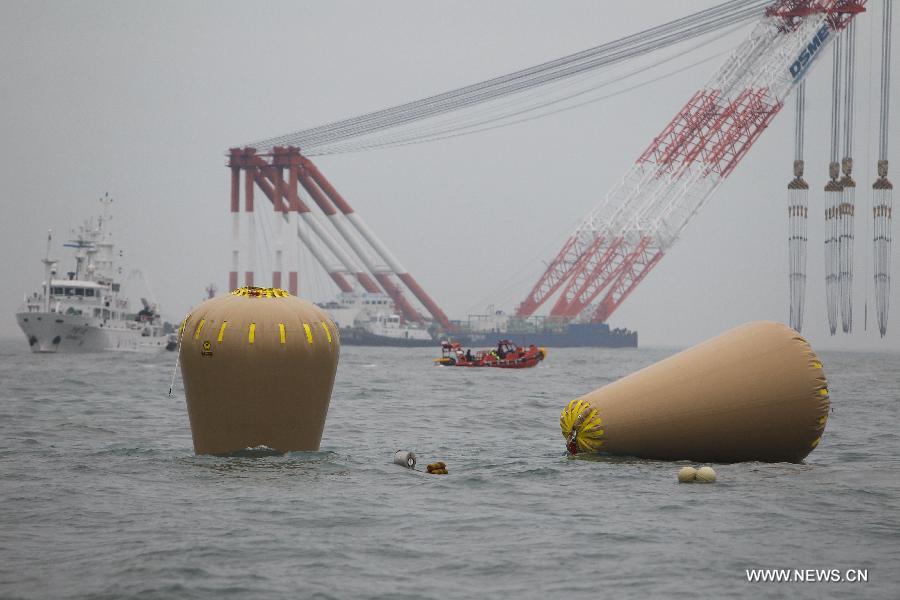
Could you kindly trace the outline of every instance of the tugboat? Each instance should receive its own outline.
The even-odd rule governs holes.
[[[526,348],[517,345],[504,338],[498,342],[497,348],[488,350],[480,350],[473,354],[470,349],[464,352],[459,342],[444,341],[441,346],[442,352],[442,357],[434,360],[435,364],[443,366],[512,368],[516,369],[534,367],[546,357],[546,349],[537,347],[533,344]]]

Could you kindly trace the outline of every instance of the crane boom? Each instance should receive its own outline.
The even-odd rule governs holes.
[[[747,39],[733,52],[706,85],[698,91],[654,139],[621,180],[575,230],[515,312],[520,317],[530,316],[550,297],[562,289],[550,315],[569,319],[590,312],[591,321],[605,321],[652,269],[764,131],[796,85],[800,83],[825,48],[864,7],[865,0],[780,0],[768,8]]]

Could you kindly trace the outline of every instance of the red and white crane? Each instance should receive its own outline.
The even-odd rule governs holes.
[[[832,118],[831,195],[826,191],[826,225],[832,228],[826,247],[828,314],[833,332],[839,310],[845,331],[851,330],[854,188],[852,176],[853,18],[865,10],[866,0],[729,0],[717,6],[574,54],[471,85],[400,105],[258,142],[231,151],[233,212],[239,208],[240,170],[247,171],[244,189],[252,211],[252,187],[258,186],[282,215],[295,210],[308,224],[311,234],[297,233],[343,292],[355,289],[344,275],[352,275],[367,293],[387,293],[407,320],[422,321],[422,316],[407,300],[401,288],[405,287],[446,331],[450,326],[448,318],[310,160],[311,156],[438,140],[511,124],[580,106],[557,107],[591,90],[587,76],[593,72],[757,18],[750,34],[643,151],[625,175],[576,228],[515,312],[520,317],[530,317],[551,299],[550,317],[605,322],[662,258],[767,127],[798,85],[794,178],[789,185],[790,321],[798,330],[801,326],[806,276],[807,184],[803,178],[803,80],[829,46],[850,28],[847,54],[835,49],[835,102]],[[882,331],[886,328],[889,285],[891,186],[887,179],[887,95],[889,91],[890,5],[887,1],[882,63],[882,142],[873,204],[876,306]],[[332,228],[326,231],[299,196],[301,188],[326,216]],[[844,177],[840,179],[839,146],[842,99],[844,106]],[[238,253],[235,249],[232,281],[237,279]],[[845,74],[845,96],[840,98],[841,71]]]
[[[594,322],[606,321],[665,254],[686,226],[733,170],[775,116],[792,90],[801,82],[818,57],[863,8],[866,0],[781,0],[768,9],[747,40],[738,47],[706,85],[697,92],[644,151],[622,179],[576,229],[516,310],[519,316],[529,316],[558,291],[558,297],[549,314],[566,319],[584,315]]]
[[[352,275],[365,292],[371,294],[386,293],[406,320],[423,323],[425,319],[407,299],[399,285],[405,286],[445,331],[451,329],[447,316],[399,262],[314,164],[295,147],[274,147],[268,152],[258,154],[255,148],[234,148],[229,151],[229,166],[232,172],[231,191],[231,209],[234,216],[234,233],[233,266],[228,284],[233,290],[238,285],[240,201],[243,190],[245,213],[253,214],[255,189],[260,189],[283,220],[287,221],[291,212],[297,213],[309,230],[298,225],[296,231],[299,238],[343,293],[353,293],[356,289],[345,276]],[[327,217],[338,237],[321,222],[301,196],[301,188]],[[272,276],[273,286],[281,283],[281,262],[276,245],[276,270]],[[253,259],[252,255],[244,279],[245,285],[254,285]],[[296,276],[292,274],[290,281],[290,293],[297,293]],[[255,242],[251,238],[250,246],[251,252]],[[348,246],[343,246],[338,238],[342,239]],[[402,283],[397,285],[394,276]],[[254,231],[251,222],[250,233]]]

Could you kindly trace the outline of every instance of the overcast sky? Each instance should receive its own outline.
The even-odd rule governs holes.
[[[97,210],[97,198],[107,191],[115,198],[113,232],[126,258],[123,268],[143,270],[166,318],[179,321],[212,281],[224,292],[230,263],[229,175],[224,156],[228,147],[412,100],[585,49],[716,4],[712,1],[568,2],[329,1],[309,2],[5,2],[0,23],[0,179],[2,183],[0,337],[20,336],[14,316],[24,294],[39,289],[47,228],[55,230],[55,254],[68,270],[70,256],[59,247],[70,229]],[[488,304],[510,311],[520,302],[576,224],[599,202],[652,139],[725,58],[720,58],[627,94],[531,123],[436,143],[315,159],[318,165],[452,319],[483,311]],[[612,317],[610,325],[639,330],[641,345],[689,345],[751,319],[788,320],[786,184],[791,175],[793,110],[788,105],[670,252]],[[812,72],[808,91],[807,176],[812,188],[805,334],[817,348],[900,349],[900,278],[894,282],[889,336],[881,340],[871,313],[868,333],[862,330],[869,254],[863,217],[858,219],[854,334],[828,336],[824,302],[822,188],[825,182],[830,103],[830,51]],[[880,19],[880,3],[859,21],[857,146],[858,216],[869,208],[874,157]],[[300,294],[318,301],[331,293],[324,276],[305,263]],[[890,151],[894,182],[900,181],[900,116],[895,89]],[[736,45],[750,26],[708,46],[709,57]],[[899,241],[893,251],[894,276],[900,268]]]

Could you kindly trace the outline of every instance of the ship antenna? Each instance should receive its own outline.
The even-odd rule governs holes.
[[[52,240],[52,229],[48,228],[47,245],[45,255],[43,262],[45,269],[44,307],[45,312],[49,312],[50,280],[53,274],[53,265],[56,261],[50,259],[50,252]]]
[[[51,247],[52,237],[52,229],[48,228],[48,232],[46,249],[45,256],[45,262],[50,262],[49,256]]]

